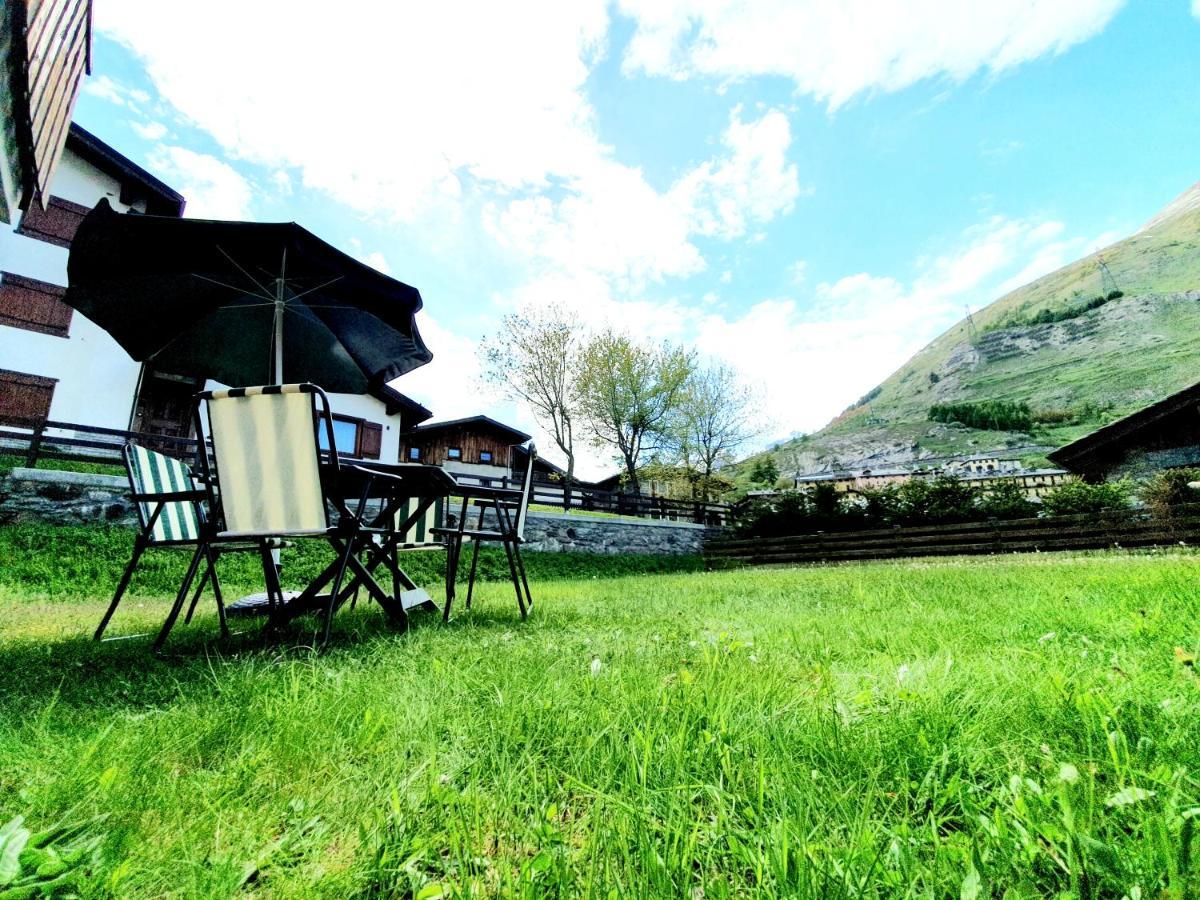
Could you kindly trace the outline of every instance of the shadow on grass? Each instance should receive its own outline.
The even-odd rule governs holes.
[[[171,634],[162,654],[155,654],[151,647],[162,621],[146,618],[131,627],[150,625],[146,630],[114,635],[100,642],[92,641],[90,628],[68,636],[42,639],[32,637],[0,642],[0,669],[13,675],[0,703],[0,716],[11,715],[16,721],[54,704],[96,712],[167,705],[178,699],[220,689],[222,677],[237,677],[299,660],[318,660],[335,669],[341,661],[370,658],[383,648],[435,629],[467,640],[472,633],[536,625],[536,613],[522,623],[514,605],[492,601],[467,610],[457,607],[449,624],[443,624],[440,611],[411,611],[407,630],[396,626],[373,604],[360,603],[356,609],[343,611],[335,617],[330,643],[323,651],[316,650],[320,618],[314,615],[296,620],[283,632],[264,636],[263,619],[231,619],[229,639],[219,638],[215,614],[200,615],[190,626],[179,625]]]

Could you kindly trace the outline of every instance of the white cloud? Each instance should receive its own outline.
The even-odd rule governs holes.
[[[166,136],[168,130],[166,126],[157,121],[147,122],[148,123],[131,122],[130,125],[134,132],[144,139],[150,141],[159,141]]]
[[[797,260],[788,267],[788,275],[790,280],[793,285],[798,285],[802,284],[806,281],[808,264],[806,260]]]
[[[130,88],[106,75],[101,75],[86,78],[83,84],[83,92],[118,106],[133,108],[138,105],[148,103],[150,99],[149,95],[144,91]]]
[[[181,147],[159,145],[150,155],[148,160],[152,169],[187,198],[186,215],[190,217],[239,220],[248,218],[253,191],[244,177],[222,160]]]
[[[688,212],[692,221],[692,229],[699,234],[729,240],[744,235],[750,223],[763,223],[791,210],[801,192],[796,166],[787,162],[786,155],[791,143],[790,127],[786,116],[778,110],[771,110],[753,122],[742,122],[740,105],[732,111],[728,128],[722,137],[722,143],[728,152],[726,156],[702,164],[683,177],[669,192]]]
[[[740,107],[733,110],[721,141],[724,153],[689,170],[664,194],[654,190],[640,171],[600,157],[588,164],[565,186],[563,199],[556,201],[545,195],[515,199],[504,205],[490,204],[485,211],[485,225],[501,246],[566,271],[601,273],[627,286],[671,276],[687,276],[704,268],[705,263],[692,237],[705,235],[728,241],[744,235],[750,223],[760,224],[790,210],[801,191],[796,167],[785,159],[792,138],[786,116],[772,109],[755,121],[742,121]]]
[[[142,59],[159,92],[191,122],[210,132],[231,155],[274,168],[294,168],[307,188],[325,190],[358,210],[411,220],[429,205],[458,197],[475,180],[505,190],[542,188],[553,175],[570,175],[601,152],[583,90],[592,60],[601,50],[608,23],[604,0],[587,0],[566,4],[543,0],[517,16],[506,4],[474,3],[468,12],[455,4],[382,4],[366,0],[347,0],[332,17],[319,6],[278,0],[249,3],[230,0],[184,5],[145,0],[112,0],[96,7],[97,29],[129,46]],[[220,47],[220,65],[213,65],[212,47]]]
[[[680,79],[697,75],[728,79],[773,74],[791,79],[800,91],[836,107],[867,91],[898,91],[925,79],[942,77],[959,82],[980,71],[999,73],[1047,54],[1057,54],[1101,32],[1123,4],[1123,0],[1074,0],[1068,3],[1006,2],[974,3],[957,0],[916,0],[902,4],[878,0],[757,0],[619,0],[620,11],[634,19],[637,26],[623,62],[625,69]]]

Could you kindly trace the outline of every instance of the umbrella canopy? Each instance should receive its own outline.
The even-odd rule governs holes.
[[[418,290],[382,274],[329,245],[295,223],[258,223],[188,219],[117,213],[103,199],[82,221],[72,242],[68,264],[69,287],[63,300],[103,328],[135,359],[170,373],[210,378],[233,387],[308,380],[330,391],[363,393],[431,361],[432,355],[421,339],[413,316],[423,305]]]

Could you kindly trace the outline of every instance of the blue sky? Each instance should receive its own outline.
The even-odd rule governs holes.
[[[93,73],[77,106],[77,121],[185,193],[194,216],[297,221],[344,249],[420,288],[427,304],[420,321],[436,361],[396,384],[447,418],[484,411],[530,427],[528,414],[483,391],[476,379],[475,343],[509,310],[555,302],[576,309],[591,325],[614,324],[650,340],[683,341],[732,364],[761,390],[765,441],[819,427],[964,314],[1014,287],[1131,232],[1200,176],[1200,0],[1070,0],[1064,3],[849,0],[837,5],[808,0],[429,4],[341,3],[335,21],[321,5],[284,2],[172,4],[142,0],[97,0]],[[612,466],[599,451],[583,467],[593,475]]]

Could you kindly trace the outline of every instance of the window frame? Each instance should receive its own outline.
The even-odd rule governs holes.
[[[461,447],[451,447],[447,446],[447,460],[462,462],[462,451]]]
[[[479,462],[482,464],[494,465],[494,452],[491,450],[480,450],[479,455]]]
[[[409,462],[420,462],[422,457],[421,448],[418,446],[410,446],[408,449],[407,458]]]

